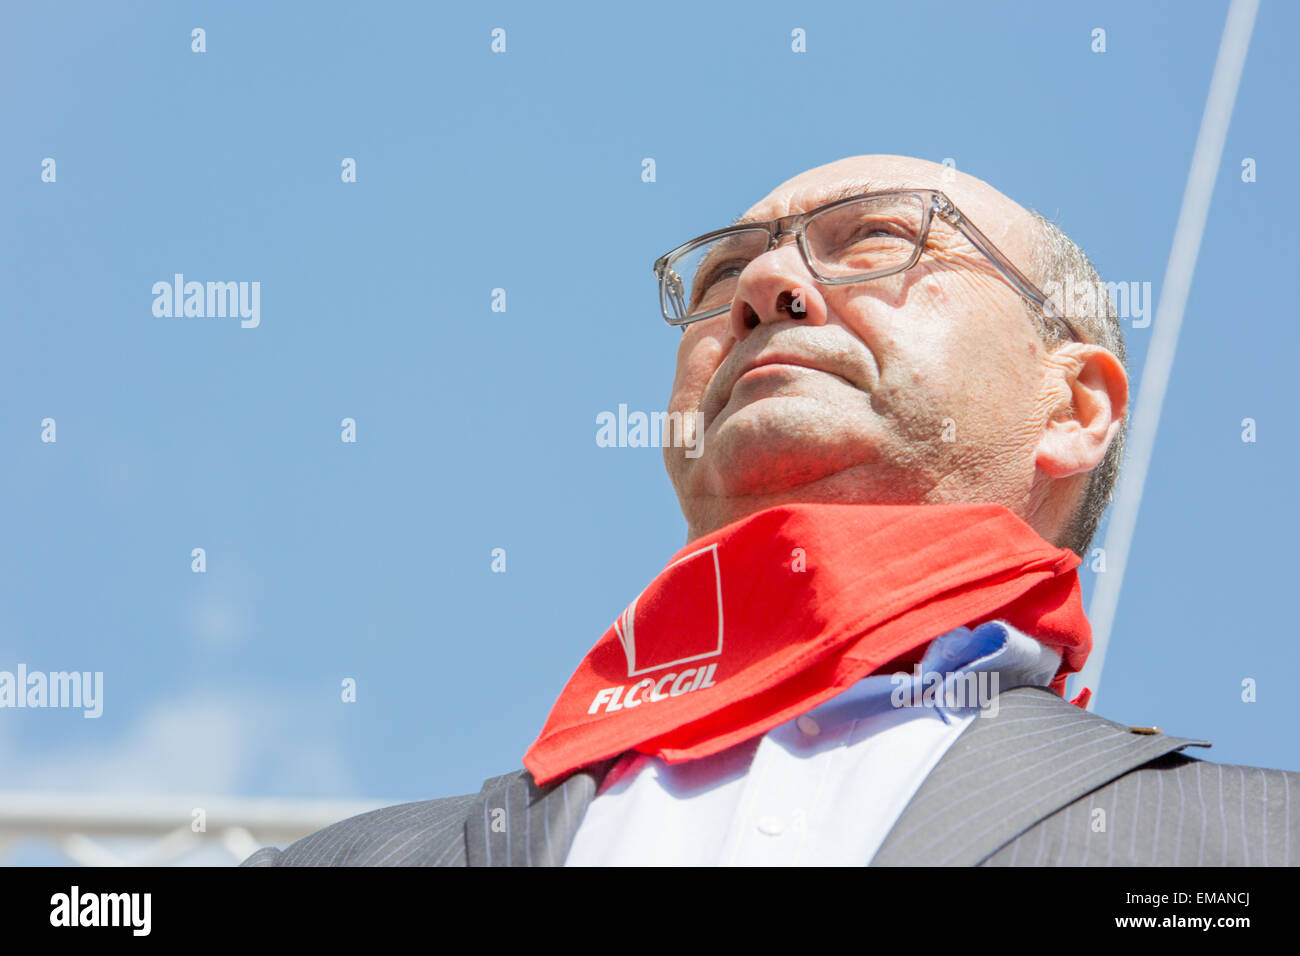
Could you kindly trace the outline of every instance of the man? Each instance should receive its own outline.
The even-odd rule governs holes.
[[[1059,297],[1068,273],[1075,287],[1099,281],[1085,257],[1051,225],[976,179],[916,158],[865,155],[810,170],[780,186],[737,223],[678,247],[655,263],[664,318],[683,330],[668,420],[685,430],[664,446],[664,458],[688,524],[688,542],[583,660],[518,771],[485,781],[481,793],[389,808],[343,821],[281,850],[260,849],[244,865],[1001,864],[1287,864],[1300,860],[1300,811],[1291,823],[1290,794],[1300,774],[1208,763],[1182,752],[1208,743],[1115,724],[1061,699],[1065,675],[1079,670],[1092,644],[1074,570],[1092,538],[1116,480],[1128,394],[1122,331],[1104,295],[1083,311]]]

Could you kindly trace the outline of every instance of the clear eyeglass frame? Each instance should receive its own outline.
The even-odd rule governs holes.
[[[730,311],[731,302],[696,315],[677,316],[671,304],[670,283],[681,278],[673,271],[673,265],[703,245],[730,235],[763,230],[768,232],[767,252],[776,247],[783,236],[793,235],[805,266],[820,285],[837,286],[874,280],[910,269],[920,261],[935,215],[958,231],[992,263],[1007,283],[1047,320],[1060,326],[1069,337],[1079,343],[1085,339],[1044,293],[1019,270],[960,210],[941,190],[928,189],[900,189],[869,192],[837,200],[804,212],[768,221],[731,226],[698,236],[659,257],[652,266],[658,282],[661,311],[666,323],[684,330],[686,326]],[[922,220],[912,255],[907,261],[883,270],[846,276],[828,276],[818,269],[808,244],[805,227],[816,217],[868,199],[914,196],[921,202]]]

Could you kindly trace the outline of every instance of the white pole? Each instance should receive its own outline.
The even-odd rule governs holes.
[[[1095,704],[1162,407],[1219,166],[1258,7],[1258,0],[1232,0],[1227,18],[1194,151],[1153,326],[1153,333],[1141,376],[1139,395],[1129,434],[1126,463],[1121,474],[1104,543],[1107,571],[1098,575],[1089,613],[1094,635],[1094,649],[1084,669],[1074,679],[1076,688],[1091,688],[1090,710]]]

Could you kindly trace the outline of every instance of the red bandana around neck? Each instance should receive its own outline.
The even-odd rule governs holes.
[[[557,700],[542,731],[522,760],[540,786],[586,765],[633,749],[675,763],[710,756],[800,715],[886,665],[916,659],[931,639],[956,628],[1000,619],[1062,652],[1062,663],[1051,688],[1063,693],[1065,676],[1080,670],[1091,648],[1091,631],[1083,610],[1075,553],[1054,547],[1005,507],[992,504],[902,505],[793,504],[763,510],[695,540],[679,551],[587,654]]]

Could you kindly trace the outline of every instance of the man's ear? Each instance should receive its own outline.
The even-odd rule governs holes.
[[[1036,450],[1036,466],[1052,478],[1061,478],[1090,470],[1101,462],[1126,413],[1128,400],[1128,380],[1122,364],[1111,352],[1097,345],[1073,343],[1056,350],[1047,357],[1045,386],[1046,422]]]

